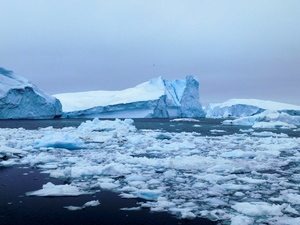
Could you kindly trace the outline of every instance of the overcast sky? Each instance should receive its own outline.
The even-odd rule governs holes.
[[[10,70],[27,78],[49,94],[94,90],[119,90],[134,86],[155,77],[161,76],[168,79],[182,79],[187,75],[196,75],[200,83],[200,99],[203,104],[211,102],[221,102],[231,98],[255,98],[278,101],[300,105],[300,0],[294,0],[171,0],[102,0],[0,0],[0,66]]]

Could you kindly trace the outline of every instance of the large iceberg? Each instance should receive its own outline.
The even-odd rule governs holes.
[[[231,99],[222,103],[210,104],[205,108],[206,113],[206,117],[215,118],[238,117],[252,116],[263,112],[267,110],[277,111],[280,112],[284,112],[290,115],[300,115],[300,106],[282,103],[255,99]]]
[[[13,72],[2,68],[0,68],[0,119],[46,119],[53,118],[62,114],[62,108],[61,104],[59,100],[52,96],[48,95],[38,88],[33,84],[26,79],[20,76],[14,75]]]
[[[85,117],[86,118],[98,117],[103,118],[159,118],[182,117],[204,117],[205,114],[199,101],[199,83],[195,76],[187,76],[185,80],[176,80],[170,81],[159,77],[138,85],[135,87],[119,91],[96,91],[58,94],[54,96],[61,101],[64,113],[64,117],[71,118]]]

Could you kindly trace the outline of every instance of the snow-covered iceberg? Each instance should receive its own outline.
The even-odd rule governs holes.
[[[62,108],[61,104],[59,100],[52,96],[48,95],[38,88],[33,84],[26,79],[20,76],[14,75],[13,72],[2,68],[0,68],[0,119],[46,119],[53,118],[62,114]]]
[[[151,118],[188,117],[204,117],[205,114],[199,101],[199,83],[195,76],[187,76],[185,80],[176,80],[170,81],[159,77],[138,85],[135,87],[119,91],[96,91],[58,94],[54,96],[60,100],[63,106],[64,116],[69,118],[88,117],[113,118],[142,118],[146,117]]]
[[[213,103],[208,105],[205,110],[206,112],[206,117],[215,118],[238,117],[242,117],[255,115],[263,112],[266,110],[271,110],[275,111],[288,113],[290,115],[300,115],[300,106],[282,103],[255,99],[231,99],[222,103]]]

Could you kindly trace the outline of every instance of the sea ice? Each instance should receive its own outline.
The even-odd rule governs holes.
[[[1,154],[20,154],[21,157],[0,159],[1,165],[28,165],[39,169],[50,176],[67,181],[66,185],[45,184],[42,189],[27,193],[27,195],[46,196],[76,196],[106,189],[112,190],[124,198],[137,198],[139,203],[136,207],[147,207],[154,212],[165,211],[173,214],[181,218],[192,219],[196,217],[203,217],[224,222],[224,224],[284,224],[297,224],[300,210],[299,204],[300,200],[299,185],[300,155],[299,151],[300,137],[290,137],[284,133],[279,134],[272,132],[254,132],[250,130],[240,134],[232,134],[222,133],[222,136],[203,136],[196,133],[183,132],[179,133],[172,133],[155,130],[137,130],[131,120],[100,121],[96,119],[81,124],[77,129],[73,127],[60,129],[44,128],[37,130],[13,129],[0,129],[1,147]],[[35,148],[37,142],[49,138],[54,140],[69,134],[70,143],[76,143],[79,139],[86,148],[73,151],[55,146]],[[82,206],[68,206],[69,210],[82,209]],[[156,138],[163,133],[164,138]]]
[[[176,118],[178,119],[173,119],[169,121],[171,122],[201,122],[199,120],[191,118]]]
[[[36,148],[40,148],[44,147],[49,148],[63,148],[71,150],[78,149],[82,149],[86,147],[84,143],[80,138],[72,136],[68,134],[55,133],[53,134],[45,134],[45,136],[36,142],[34,146]]]
[[[98,200],[93,200],[88,202],[87,202],[82,206],[67,206],[63,207],[71,211],[80,210],[81,210],[87,207],[95,207],[101,204],[100,203]]]

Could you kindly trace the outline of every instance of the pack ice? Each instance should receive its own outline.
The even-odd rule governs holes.
[[[62,102],[64,117],[71,118],[85,117],[116,118],[158,118],[181,117],[204,117],[205,114],[199,101],[199,83],[195,76],[188,76],[183,80],[176,80],[170,81],[159,77],[131,88],[120,91],[96,91],[73,93],[67,93],[54,95]]]
[[[149,208],[153,212],[168,212],[181,218],[190,219],[197,217],[203,217],[217,221],[221,224],[246,225],[272,224],[277,225],[298,225],[300,221],[300,194],[299,190],[300,178],[300,140],[299,136],[290,138],[287,134],[279,134],[271,132],[253,132],[253,129],[246,132],[227,135],[224,131],[221,136],[206,136],[194,132],[190,133],[184,132],[179,133],[167,132],[160,130],[137,130],[132,119],[109,121],[95,119],[82,123],[78,128],[72,127],[67,127],[60,129],[55,129],[51,127],[35,130],[15,129],[0,129],[0,166],[7,166],[19,164],[25,165],[40,169],[51,177],[63,179],[64,185],[56,185],[47,181],[39,189],[26,193],[30,196],[72,196],[88,194],[103,190],[110,190],[116,192],[123,198],[136,198],[140,200],[136,208],[124,208],[120,210],[138,210],[142,208]],[[90,206],[96,206],[100,204],[96,199],[81,206],[64,206],[69,210],[78,210]],[[161,138],[162,135],[169,138]]]
[[[20,76],[14,75],[13,72],[2,68],[0,68],[0,119],[48,119],[53,118],[62,114],[62,107],[58,99],[49,95],[48,95],[38,88],[33,84],[26,79]]]

